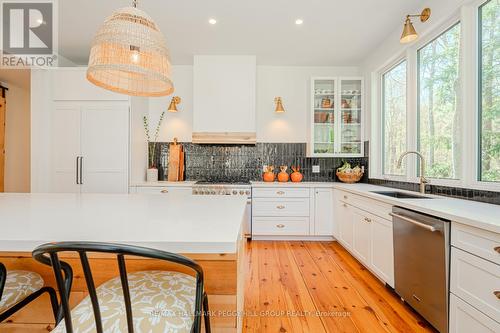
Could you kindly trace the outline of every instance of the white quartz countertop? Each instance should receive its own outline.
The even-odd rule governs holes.
[[[135,187],[133,186],[142,187],[189,187],[193,186],[196,182],[197,181],[158,181],[156,182],[136,182],[131,184],[130,186]]]
[[[274,182],[252,181],[251,184],[253,188],[280,187],[291,187],[306,188],[319,187],[332,188],[335,183],[331,182],[290,182],[292,181],[286,182],[280,182],[276,181]]]
[[[418,193],[380,186],[365,184],[354,184],[332,183],[334,188],[351,192],[384,202],[446,219],[497,233],[500,233],[500,206],[491,204],[426,194],[426,195],[434,199],[398,199],[370,192],[373,191],[393,191],[408,192],[414,194]]]
[[[246,206],[247,199],[239,196],[210,196],[138,194],[0,194],[0,251],[31,251],[40,244],[56,241],[96,241],[122,243],[137,245],[178,253],[236,253],[238,240]]]

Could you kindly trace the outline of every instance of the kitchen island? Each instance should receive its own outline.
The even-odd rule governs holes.
[[[183,254],[195,260],[203,267],[205,274],[205,284],[211,308],[215,312],[240,310],[243,301],[241,269],[242,245],[241,229],[247,198],[217,196],[205,197],[201,196],[166,194],[159,195],[129,194],[0,194],[0,261],[10,269],[32,270],[39,273],[47,284],[56,287],[51,269],[31,259],[31,251],[40,244],[57,241],[93,241],[123,243],[148,247]],[[12,322],[0,326],[1,331],[46,331],[53,324],[47,299],[42,298],[34,304],[11,317]],[[110,255],[96,254],[91,257],[91,265],[95,271],[94,279],[98,285],[118,274],[116,259]],[[76,254],[68,254],[60,257],[75,267],[75,272],[71,303],[75,305],[86,296],[85,282]],[[128,271],[163,269],[187,270],[167,263],[149,259],[131,258],[127,260]],[[237,321],[235,317],[214,316],[212,324],[216,331],[236,331]]]

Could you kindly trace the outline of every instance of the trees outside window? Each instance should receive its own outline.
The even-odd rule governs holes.
[[[459,179],[461,172],[461,97],[459,68],[460,58],[460,22],[452,27],[420,49],[417,54],[418,76],[418,147],[426,158],[427,177],[447,179]]]
[[[479,9],[479,100],[479,173],[478,177],[480,181],[491,182],[500,182],[500,0],[491,0],[483,4]]]
[[[383,141],[383,173],[386,175],[404,175],[405,171],[404,167],[399,169],[396,167],[398,158],[406,150],[406,115],[407,101],[406,97],[407,93],[406,87],[407,73],[407,62],[403,61],[386,72],[382,77],[382,119]]]

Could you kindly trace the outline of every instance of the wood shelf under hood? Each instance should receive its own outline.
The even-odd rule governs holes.
[[[193,132],[192,137],[192,142],[199,144],[256,144],[256,133],[252,132]]]

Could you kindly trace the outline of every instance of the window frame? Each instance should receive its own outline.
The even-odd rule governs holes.
[[[476,189],[500,192],[500,181],[496,182],[481,181],[481,169],[482,165],[481,139],[482,124],[481,111],[482,107],[481,86],[481,39],[481,30],[480,25],[482,21],[479,14],[481,8],[491,0],[479,0],[474,2],[465,9],[466,14],[471,22],[470,31],[469,42],[472,47],[472,51],[470,55],[470,67],[472,68],[469,74],[471,79],[471,91],[475,91],[471,99],[471,109],[475,111],[469,119],[474,125],[470,132],[473,138],[472,146],[469,151],[475,162],[469,168],[468,172],[469,180],[467,185]]]
[[[406,122],[405,126],[406,138],[405,136],[406,144],[406,149],[409,150],[408,129],[409,125],[408,122],[408,86],[409,62],[406,56],[399,57],[383,70],[380,75],[380,127],[381,131],[380,138],[380,172],[383,178],[389,180],[407,181],[408,175],[408,164],[405,169],[405,173],[398,175],[385,173],[385,110],[384,105],[385,97],[384,92],[385,94],[384,76],[400,65],[406,63],[405,67],[406,71],[405,75],[406,81],[405,87],[406,89],[406,105],[405,109],[406,115]]]
[[[426,38],[424,38],[417,42],[413,49],[415,56],[415,72],[416,70],[415,85],[416,92],[415,101],[415,114],[416,118],[415,125],[415,146],[417,151],[420,151],[420,74],[419,51],[458,25],[460,25],[459,54],[459,71],[460,89],[463,97],[463,74],[462,76],[464,43],[463,42],[463,29],[462,18],[460,14],[456,13],[451,17],[442,25]],[[460,174],[457,175],[457,178],[452,179],[444,178],[436,178],[425,175],[426,179],[430,180],[430,184],[448,186],[459,187],[463,185],[464,181],[464,157],[464,131],[462,131],[461,141],[462,145],[461,150],[462,154],[462,166]],[[417,182],[419,182],[420,161],[415,158],[416,170],[415,177]],[[462,102],[462,107],[456,111],[460,113],[462,129],[464,129],[464,108]]]

